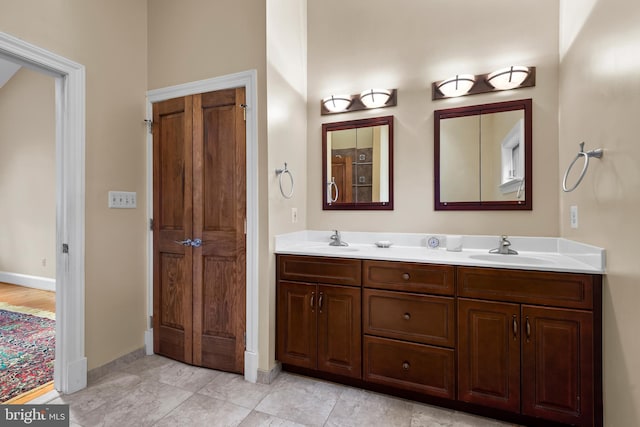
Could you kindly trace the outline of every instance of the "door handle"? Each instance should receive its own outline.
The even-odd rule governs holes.
[[[173,241],[176,243],[185,246],[200,247],[202,244],[202,240],[198,238],[197,238],[193,240],[187,239],[179,241],[179,240]]]

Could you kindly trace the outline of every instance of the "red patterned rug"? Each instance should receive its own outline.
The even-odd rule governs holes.
[[[47,317],[55,317],[53,313],[45,312],[0,304],[0,402],[4,402],[23,393],[53,380],[53,376],[55,352],[55,320]],[[24,313],[31,311],[36,315]]]

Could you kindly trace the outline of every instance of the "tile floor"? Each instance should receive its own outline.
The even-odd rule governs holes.
[[[70,403],[71,427],[108,426],[128,427],[155,426],[239,426],[243,427],[266,426],[292,427],[297,426],[337,426],[476,427],[505,427],[509,424],[332,383],[282,372],[271,385],[246,383],[242,376],[185,365],[156,355],[139,359],[89,385],[87,389],[55,399],[51,403]]]

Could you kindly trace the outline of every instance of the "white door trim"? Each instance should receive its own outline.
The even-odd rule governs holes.
[[[86,387],[87,371],[87,361],[85,355],[84,283],[85,203],[85,69],[82,65],[0,31],[0,57],[32,69],[55,77],[56,121],[56,294],[56,354],[54,372],[54,387],[64,393],[71,393]],[[63,245],[68,245],[68,253],[63,252]]]
[[[257,113],[257,70],[249,70],[237,73],[164,88],[147,91],[147,120],[152,121],[152,104],[169,99],[201,93],[232,88],[245,87],[246,95],[246,211],[247,219],[246,274],[246,338],[245,363],[245,381],[257,382],[258,362],[258,203],[258,154]],[[148,218],[153,218],[153,160],[152,135],[148,132],[147,141],[147,204]],[[148,234],[148,317],[153,316],[153,237],[150,228]],[[147,355],[153,353],[153,338],[152,324],[150,321],[145,337]]]

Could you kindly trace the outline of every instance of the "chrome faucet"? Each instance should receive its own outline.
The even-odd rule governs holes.
[[[348,246],[348,243],[341,240],[340,232],[338,230],[334,230],[334,234],[330,236],[331,242],[328,244],[331,246]]]
[[[511,244],[506,235],[502,235],[500,239],[499,247],[490,250],[489,253],[494,253],[506,255],[515,255],[519,253],[517,251],[510,248]]]

